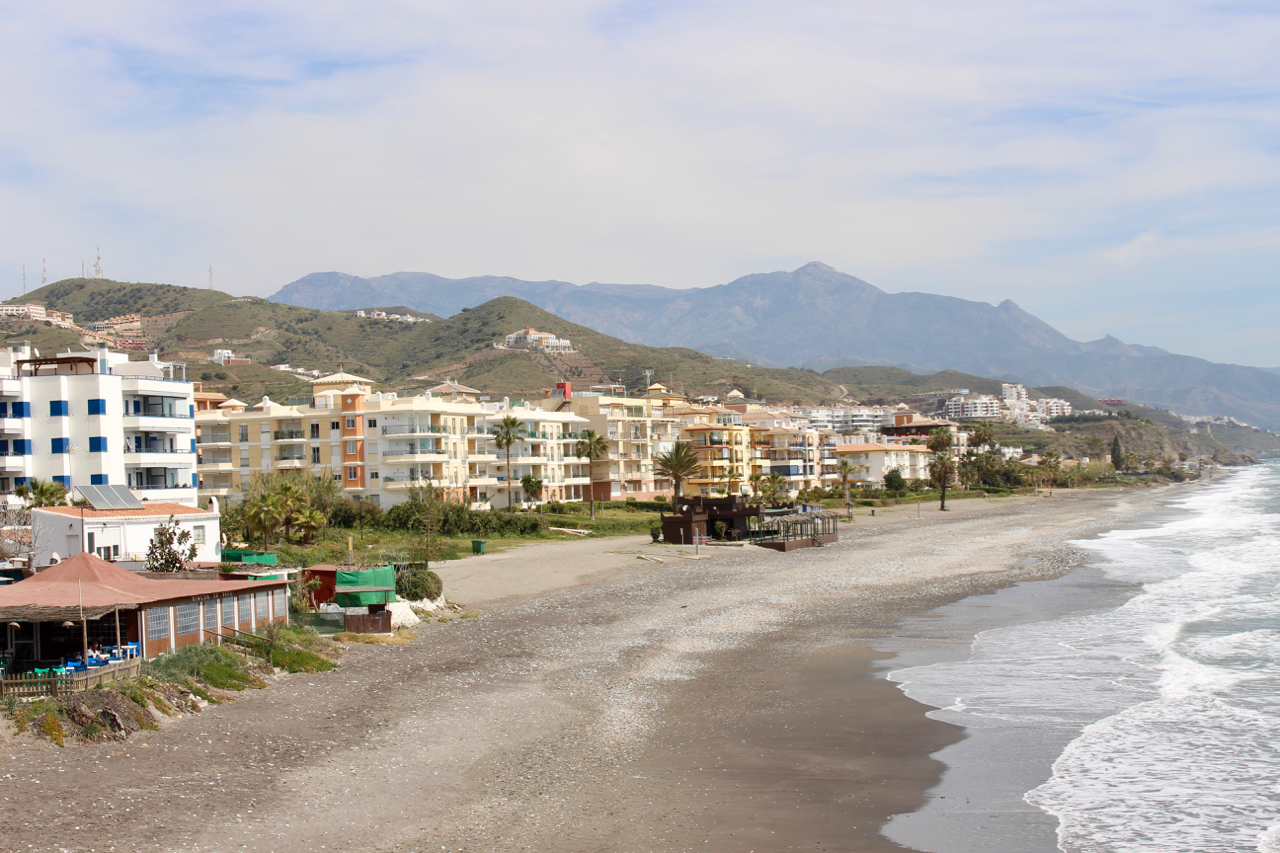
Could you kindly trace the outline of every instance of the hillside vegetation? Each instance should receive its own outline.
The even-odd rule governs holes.
[[[167,284],[137,283],[120,282],[104,279],[71,278],[50,284],[8,301],[15,304],[40,303],[51,309],[73,313],[78,324],[103,320],[116,316],[133,313],[149,316],[184,311],[192,311],[228,302],[234,298],[230,295],[216,290],[199,289]]]

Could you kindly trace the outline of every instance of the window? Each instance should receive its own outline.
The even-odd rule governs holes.
[[[320,438],[320,424],[317,422],[312,422],[310,425],[310,439],[316,439]]]
[[[239,620],[241,624],[252,622],[251,602],[252,594],[243,594],[238,597],[239,609]]]
[[[14,455],[32,455],[32,439],[18,439],[13,441],[13,451]]]
[[[181,635],[195,633],[199,630],[200,621],[199,603],[185,603],[175,606],[176,634]]]
[[[356,429],[356,418],[353,416],[348,416],[345,420],[346,425],[346,429]]]
[[[358,480],[358,468],[349,466],[347,469],[347,480]]]
[[[358,445],[357,441],[353,440],[346,441],[346,453],[349,455],[355,455],[358,451]]]
[[[321,461],[320,456],[320,447],[311,447],[311,464],[320,464]]]
[[[56,475],[52,477],[53,481],[68,489],[71,487],[71,477],[64,475]]]
[[[105,474],[91,474],[91,485],[109,485],[109,475]]]
[[[203,603],[203,627],[206,632],[216,632],[218,627],[217,600],[208,600]]]
[[[146,626],[146,638],[150,641],[168,639],[169,633],[169,612],[168,607],[160,607],[147,609]]]
[[[106,415],[106,403],[105,399],[89,399],[87,402],[87,413],[90,415]]]
[[[242,450],[240,456],[240,460],[239,467],[244,468],[250,467],[249,454],[247,450]]]
[[[375,480],[379,479],[379,475],[378,471],[370,471],[369,476],[370,480]]]
[[[341,482],[342,479],[341,474],[334,474],[333,476],[333,480],[336,481]],[[22,479],[24,478],[20,478],[18,479]]]
[[[0,402],[0,417],[8,417],[9,413],[9,406],[8,402]]]
[[[371,429],[376,428],[377,424],[376,419],[367,419],[367,426]]]
[[[273,598],[273,612],[276,617],[287,613],[287,598],[285,589],[282,587],[276,589],[272,592]]]
[[[235,625],[235,603],[234,598],[227,596],[222,598],[221,603],[221,625],[230,627]]]
[[[238,428],[238,441],[243,443],[248,441],[248,424],[240,424]]]
[[[31,417],[31,406],[29,402],[21,401],[17,401],[12,404],[12,417],[23,417],[27,418]]]
[[[99,453],[107,451],[107,438],[103,436],[91,436],[89,439],[89,449],[91,453]]]
[[[269,615],[268,593],[266,590],[255,593],[256,613],[256,623],[262,623],[268,621]]]
[[[14,484],[15,488],[19,486],[27,485],[30,481],[31,478],[27,477],[14,477]]]
[[[64,437],[59,438],[51,438],[51,452],[55,454],[63,454],[68,453],[69,443],[69,439]]]
[[[202,525],[193,526],[192,533],[192,544],[203,545],[206,540],[206,528]]]
[[[68,401],[62,400],[54,400],[50,402],[50,417],[64,417],[69,416],[69,405]]]
[[[340,426],[340,422],[335,420],[336,421],[331,421],[331,431],[339,431],[341,427]]]

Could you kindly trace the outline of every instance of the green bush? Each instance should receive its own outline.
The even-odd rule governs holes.
[[[396,581],[397,595],[411,601],[419,601],[425,599],[438,599],[443,589],[442,579],[434,572],[424,567],[416,566],[407,571],[398,573]]]

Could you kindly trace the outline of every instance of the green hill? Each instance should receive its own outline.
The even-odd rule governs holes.
[[[74,314],[77,324],[98,321],[125,314],[134,313],[149,316],[184,311],[192,311],[230,301],[233,297],[220,291],[192,288],[168,284],[130,283],[101,279],[72,278],[50,284],[33,291],[24,296],[11,299],[9,303],[23,304],[32,302],[45,304],[49,308]]]

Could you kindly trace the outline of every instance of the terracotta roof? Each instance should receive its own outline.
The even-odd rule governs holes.
[[[82,516],[86,519],[120,518],[135,517],[141,518],[152,517],[185,516],[198,515],[206,517],[216,517],[219,513],[184,505],[166,502],[150,502],[141,508],[110,510],[99,510],[91,507],[69,506],[44,507],[36,508],[32,511],[45,511],[78,518]]]
[[[77,620],[82,607],[86,618],[97,619],[119,607],[127,610],[151,603],[176,599],[239,593],[247,590],[262,591],[287,582],[253,581],[156,580],[143,577],[88,553],[82,552],[21,581],[0,588],[0,619],[35,621]]]

